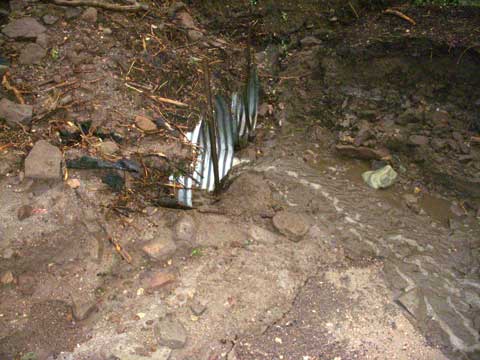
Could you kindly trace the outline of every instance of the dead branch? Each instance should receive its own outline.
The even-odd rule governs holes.
[[[397,10],[391,9],[387,9],[382,13],[393,15],[401,18],[402,19],[407,21],[413,25],[416,25],[416,23],[414,20],[403,13]]]
[[[117,11],[132,11],[132,12],[144,10],[148,10],[148,5],[140,3],[136,1],[130,1],[133,5],[121,5],[112,3],[104,2],[100,0],[50,0],[57,5],[64,6],[87,6],[100,8],[108,10]]]

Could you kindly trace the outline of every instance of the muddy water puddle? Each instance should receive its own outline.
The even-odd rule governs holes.
[[[367,186],[364,182],[361,175],[366,171],[371,170],[370,164],[366,161],[337,158],[325,156],[317,159],[315,164],[311,165],[314,169],[324,174],[334,174],[333,176],[344,179],[358,186]],[[449,226],[449,219],[455,218],[454,214],[451,210],[452,201],[438,195],[424,192],[415,195],[418,200],[418,208],[422,214],[426,214],[432,221],[445,227]],[[394,186],[386,189],[377,190],[376,196],[389,205],[397,209],[403,209],[407,206],[403,196],[411,193],[398,186]]]

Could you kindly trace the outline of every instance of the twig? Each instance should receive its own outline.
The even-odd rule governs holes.
[[[109,236],[108,241],[113,245],[115,249],[125,261],[127,261],[128,264],[131,264],[132,260],[132,258],[130,254],[120,245],[118,241],[111,236]]]
[[[58,88],[69,86],[74,84],[78,82],[78,80],[74,80],[69,82],[68,81],[58,84],[55,85],[50,87],[43,90],[41,91],[43,92],[47,92],[52,90]]]
[[[147,95],[152,99],[160,102],[167,103],[181,107],[188,107],[188,105],[182,102],[175,100],[157,96],[151,95]]]
[[[182,102],[175,100],[158,96],[153,95],[151,94],[147,94],[142,90],[128,83],[125,83],[125,86],[128,88],[138,92],[139,93],[144,94],[151,99],[159,102],[166,103],[181,107],[188,107],[188,105]],[[140,84],[136,84],[137,86],[141,86]]]
[[[352,10],[354,13],[357,19],[359,19],[359,16],[355,8],[351,2],[352,1],[349,1],[349,5]]]
[[[416,23],[414,20],[403,13],[397,10],[391,9],[387,9],[382,13],[393,15],[401,18],[407,21],[413,25],[416,25]]]
[[[9,73],[6,73],[3,77],[2,81],[2,85],[4,86],[6,90],[11,91],[12,91],[19,102],[21,105],[25,104],[25,101],[22,96],[20,91],[10,84],[8,80],[7,75]]]
[[[136,1],[132,2],[132,5],[121,5],[94,0],[50,0],[57,5],[64,6],[85,6],[96,7],[108,10],[117,11],[131,11],[136,12],[134,11],[148,10],[148,5],[136,2]]]

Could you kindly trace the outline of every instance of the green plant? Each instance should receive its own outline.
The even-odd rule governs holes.
[[[191,252],[190,256],[193,257],[197,256],[201,256],[202,254],[202,253],[201,249],[197,248],[194,248]]]
[[[51,49],[51,56],[53,60],[58,60],[59,56],[59,52],[58,48],[55,48],[55,47]]]

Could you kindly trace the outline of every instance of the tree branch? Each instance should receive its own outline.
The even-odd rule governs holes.
[[[136,1],[132,1],[132,5],[122,5],[105,2],[98,0],[50,0],[57,5],[64,6],[85,6],[96,7],[108,10],[117,11],[132,11],[132,12],[144,10],[148,10],[148,5],[140,3]]]

